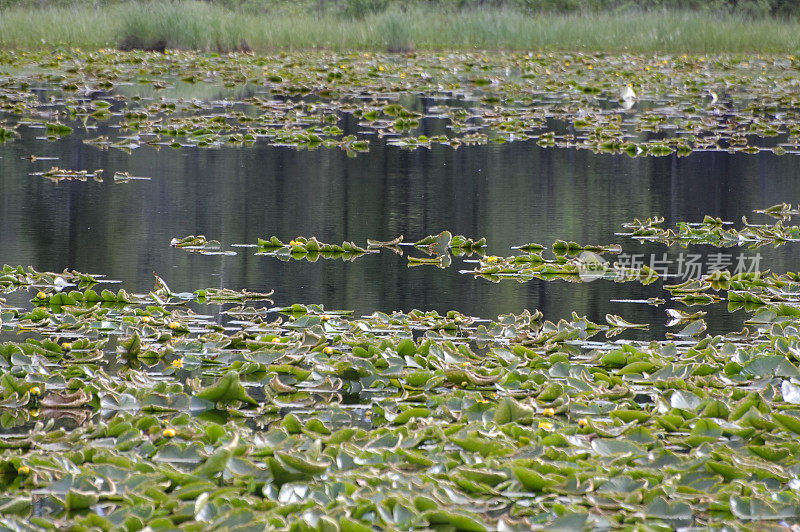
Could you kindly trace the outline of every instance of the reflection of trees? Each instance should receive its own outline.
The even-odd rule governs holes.
[[[131,155],[115,150],[104,152],[82,144],[78,132],[57,143],[36,142],[28,129],[22,128],[23,138],[0,148],[0,254],[3,262],[29,264],[39,269],[75,268],[123,280],[129,290],[148,290],[155,270],[176,290],[191,290],[206,286],[276,290],[276,302],[321,302],[330,307],[354,308],[360,312],[418,308],[455,309],[487,317],[539,307],[550,318],[566,317],[573,310],[599,320],[610,308],[607,300],[616,297],[652,297],[659,289],[597,282],[584,285],[538,282],[493,284],[456,273],[464,267],[458,259],[450,269],[406,268],[406,259],[386,252],[350,263],[335,261],[281,263],[240,248],[237,257],[200,256],[168,248],[170,237],[202,233],[225,244],[248,243],[273,234],[286,239],[302,234],[330,242],[371,238],[387,240],[403,233],[408,241],[446,229],[472,237],[487,237],[491,253],[508,254],[511,245],[534,241],[549,244],[557,238],[603,244],[618,242],[639,253],[638,244],[613,237],[623,221],[659,214],[671,224],[679,219],[699,220],[705,213],[735,221],[752,211],[799,195],[798,170],[793,156],[697,153],[685,158],[668,157],[631,159],[626,156],[595,155],[587,151],[542,149],[532,143],[409,151],[384,146],[373,138],[370,152],[353,159],[336,150],[299,151],[258,145],[243,149],[136,149]],[[60,167],[102,169],[109,178],[117,170],[154,179],[130,183],[52,183],[26,174],[49,165],[21,159],[31,153],[60,156]],[[796,270],[787,251],[769,266],[775,271]],[[625,308],[614,313],[635,312],[661,322],[663,310]]]

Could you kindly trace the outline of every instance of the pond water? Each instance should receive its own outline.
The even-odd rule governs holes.
[[[98,51],[31,54],[0,50],[0,262],[14,265],[0,271],[0,510],[20,530],[28,520],[117,528],[340,530],[437,528],[495,530],[732,527],[797,525],[800,416],[800,265],[797,258],[800,175],[799,60],[791,57],[619,56],[529,53],[378,54],[280,53],[273,56]],[[258,239],[298,240],[300,235],[333,244],[404,238],[403,247],[334,257],[313,241],[268,247]],[[222,254],[179,248],[181,238],[201,234],[220,244]],[[578,254],[586,246],[625,269],[586,271],[598,256]],[[486,240],[486,248],[464,256],[452,235]],[[431,234],[438,264],[419,265],[426,247],[409,245]],[[633,102],[617,97],[621,85],[641,96]],[[707,276],[715,269],[743,275]]]
[[[626,221],[664,215],[668,226],[678,221],[700,221],[705,214],[736,222],[754,210],[800,196],[800,167],[793,156],[698,151],[686,157],[633,158],[573,149],[543,148],[531,141],[499,145],[404,150],[374,138],[369,152],[351,158],[339,150],[301,150],[271,146],[214,149],[141,147],[129,154],[118,150],[102,151],[81,142],[90,135],[78,131],[57,143],[35,140],[40,130],[22,127],[18,141],[0,146],[0,262],[59,272],[63,268],[108,275],[132,291],[149,291],[156,271],[176,291],[221,287],[266,291],[275,289],[275,304],[312,303],[368,314],[377,310],[453,310],[490,319],[502,313],[539,309],[549,319],[567,318],[574,311],[600,322],[607,311],[651,324],[650,334],[658,333],[664,320],[663,308],[611,300],[662,297],[661,282],[649,286],[627,283],[506,282],[495,284],[458,271],[475,267],[457,257],[450,268],[408,267],[407,258],[387,252],[364,256],[352,262],[333,260],[283,262],[246,248],[231,247],[275,235],[286,241],[300,234],[329,242],[353,241],[363,246],[367,238],[389,240],[401,234],[410,242],[444,230],[474,238],[487,237],[489,254],[510,255],[509,247],[535,241],[548,246],[558,238],[588,244],[621,244],[627,254],[641,254],[644,262],[663,259],[664,245],[641,245],[625,236],[614,236]],[[756,250],[737,248],[720,250],[735,264],[740,253],[779,272],[798,270],[794,253],[770,246]],[[170,238],[201,233],[238,253],[234,256],[189,253],[169,247]],[[45,171],[54,165],[70,169],[104,170],[103,182],[53,181],[28,174]],[[704,274],[709,254],[719,249],[701,245],[690,250],[668,249],[669,272],[677,277],[680,253],[703,253]],[[734,331],[745,317],[719,310],[710,314],[709,325]],[[116,184],[111,176],[118,171],[152,178]]]

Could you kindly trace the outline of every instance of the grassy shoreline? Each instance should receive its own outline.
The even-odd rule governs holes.
[[[422,7],[405,10],[391,9],[357,19],[322,13],[272,13],[254,14],[197,1],[177,1],[155,4],[115,4],[96,8],[86,7],[32,9],[19,7],[0,10],[0,47],[36,49],[63,46],[90,48],[115,47],[192,49],[222,51],[242,49],[260,52],[283,49],[383,50],[396,51],[449,49],[564,50],[585,50],[615,52],[730,53],[795,53],[800,51],[800,21],[767,17],[749,20],[741,16],[670,10],[579,14],[527,14],[508,8],[497,8],[455,12]]]

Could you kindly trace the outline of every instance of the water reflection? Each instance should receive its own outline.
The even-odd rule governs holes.
[[[510,246],[535,241],[549,246],[556,238],[596,244],[621,243],[627,252],[662,255],[666,248],[614,236],[624,221],[656,215],[665,215],[667,225],[679,220],[700,221],[705,213],[733,221],[776,202],[800,202],[800,170],[793,156],[757,155],[699,152],[688,157],[630,158],[625,155],[597,155],[585,150],[540,148],[533,142],[453,149],[444,146],[407,152],[373,139],[370,152],[351,159],[338,150],[299,151],[258,145],[244,149],[140,148],[132,152],[102,151],[82,143],[84,137],[76,133],[58,142],[35,142],[36,131],[21,127],[22,139],[0,147],[0,261],[44,270],[77,269],[123,280],[128,291],[149,291],[156,271],[178,292],[210,286],[266,291],[275,288],[275,303],[316,302],[365,314],[376,310],[453,309],[483,317],[538,308],[551,320],[569,316],[573,310],[601,322],[606,311],[654,324],[657,333],[666,319],[663,308],[608,300],[665,297],[658,284],[646,287],[637,284],[540,282],[494,284],[457,272],[470,267],[457,258],[449,269],[407,268],[407,259],[386,251],[354,261],[282,262],[240,247],[236,256],[204,256],[169,248],[170,238],[200,233],[221,241],[224,248],[275,235],[287,241],[297,235],[314,236],[325,242],[388,240],[403,234],[408,242],[445,229],[474,238],[486,236],[491,254],[508,255]],[[105,182],[52,182],[28,174],[46,170],[54,164],[71,169],[104,170]],[[798,270],[796,254],[789,248],[760,250],[763,268],[778,272]],[[709,321],[736,330],[744,317],[721,312]],[[114,184],[112,176],[118,171],[153,179]],[[27,161],[29,154],[58,157],[58,161]]]

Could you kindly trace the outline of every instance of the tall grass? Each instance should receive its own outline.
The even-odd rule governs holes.
[[[257,50],[324,48],[343,50],[367,49],[399,51],[413,49],[507,49],[625,51],[636,52],[776,52],[794,53],[800,51],[800,22],[766,17],[749,20],[737,15],[664,10],[582,14],[527,14],[510,8],[498,8],[458,11],[426,7],[406,9],[391,8],[356,18],[327,13],[247,13],[193,0],[115,4],[97,8],[86,7],[34,9],[12,8],[0,10],[0,46],[30,48],[57,45],[92,47],[124,46],[146,48],[161,47],[226,51],[242,47]]]

